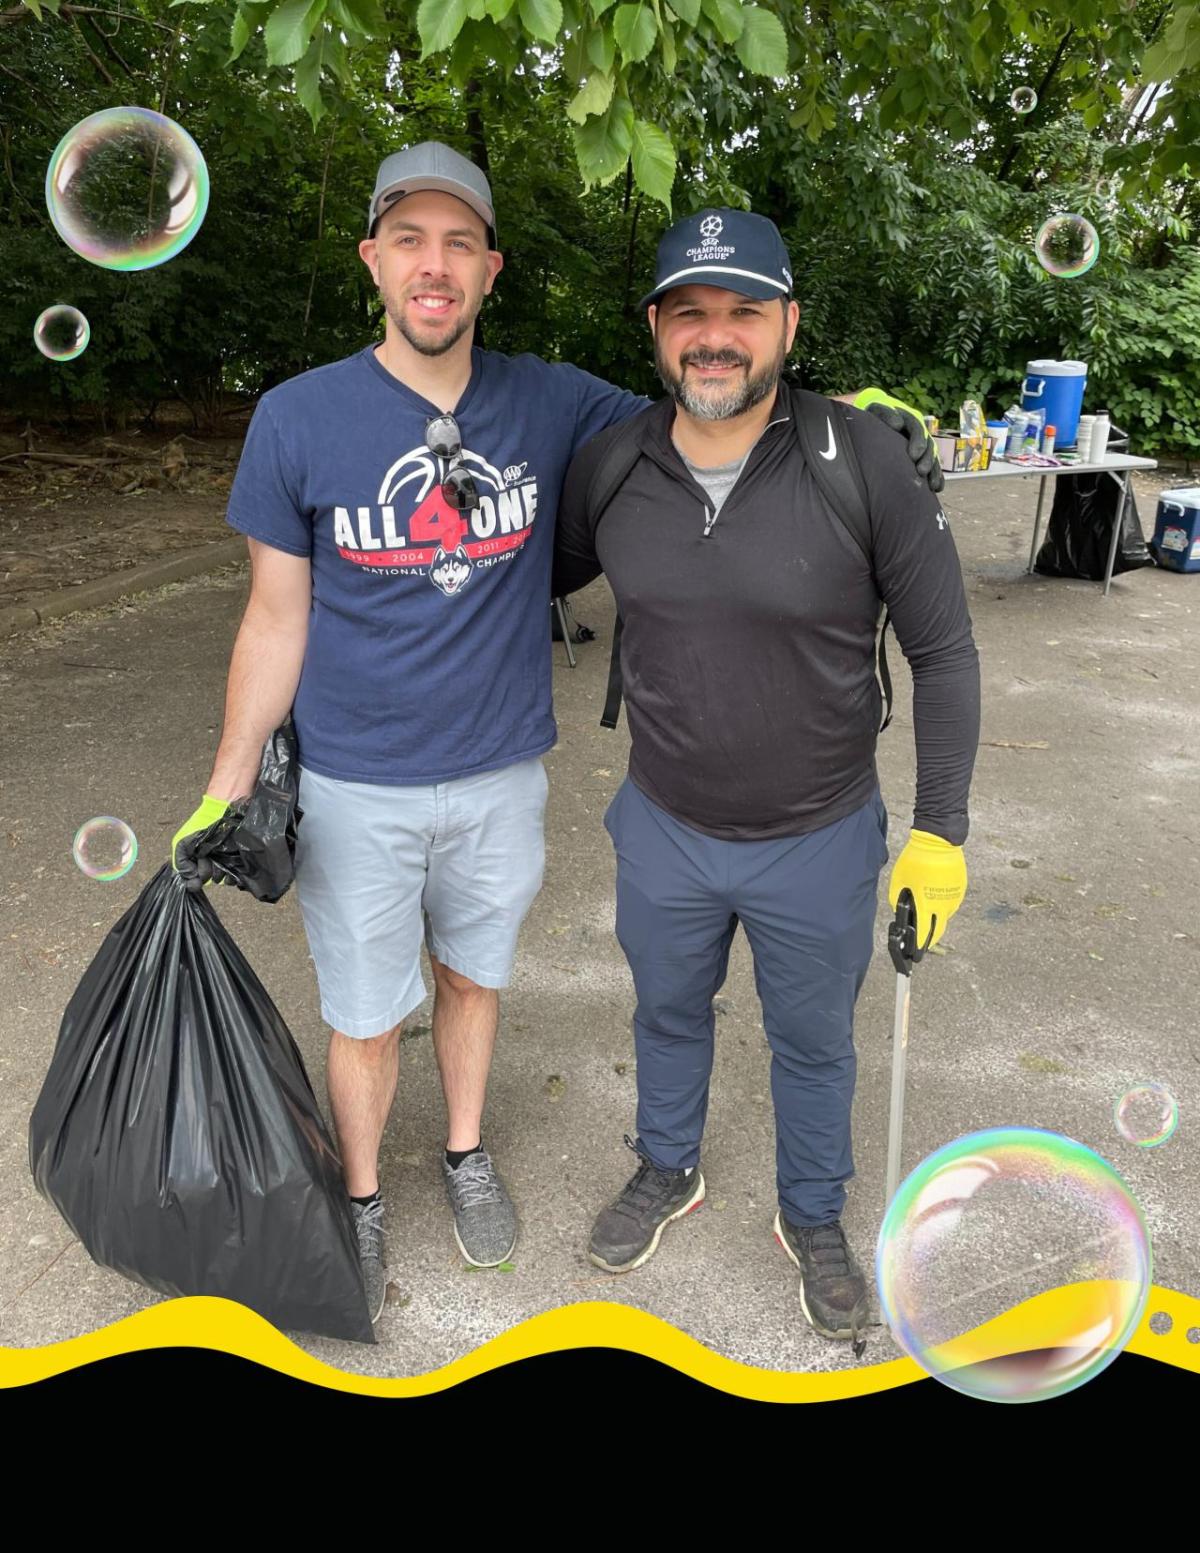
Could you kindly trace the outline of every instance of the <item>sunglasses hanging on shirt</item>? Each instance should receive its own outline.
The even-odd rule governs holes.
[[[469,510],[479,507],[479,495],[473,478],[463,461],[461,432],[454,417],[448,413],[430,419],[427,423],[425,437],[427,448],[439,458],[447,461],[448,466],[441,484],[442,493],[448,504],[457,511]]]

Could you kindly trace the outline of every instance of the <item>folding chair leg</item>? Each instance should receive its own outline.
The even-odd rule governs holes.
[[[564,601],[561,597],[555,597],[552,602],[556,611],[566,653],[568,664],[573,670],[576,666],[576,660],[571,643],[567,625]]]

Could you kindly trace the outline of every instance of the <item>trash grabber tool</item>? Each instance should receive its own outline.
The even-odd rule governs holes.
[[[922,958],[931,940],[936,925],[931,923],[925,946],[917,946],[915,903],[911,892],[906,889],[899,893],[894,921],[889,925],[888,940],[889,953],[897,972],[886,1183],[885,1212],[890,1205],[899,1184],[902,1153],[904,1100],[913,965]]]

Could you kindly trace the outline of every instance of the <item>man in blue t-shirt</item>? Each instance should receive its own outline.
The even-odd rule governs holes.
[[[472,325],[501,268],[491,191],[481,171],[444,145],[427,142],[388,157],[380,167],[361,251],[387,309],[384,343],[291,379],[263,396],[253,417],[230,499],[228,521],[249,539],[252,591],[232,654],[222,737],[203,801],[173,839],[172,860],[196,873],[178,843],[213,823],[253,787],[264,741],[293,708],[302,770],[295,882],[331,1037],[327,1085],[353,1207],[372,1318],[381,1314],[385,1289],[378,1151],[396,1088],[400,1024],[425,998],[419,955],[423,937],[435,976],[433,1039],[450,1121],[443,1167],[459,1249],[473,1265],[496,1266],[513,1252],[516,1212],[481,1138],[481,1116],[498,1019],[498,988],[508,984],[520,924],[542,881],[546,778],[540,757],[555,743],[548,622],[554,511],[572,455],[599,432],[643,408],[647,401],[572,366],[472,349]]]
[[[222,736],[204,800],[172,844],[212,823],[253,786],[264,741],[293,707],[302,773],[295,881],[331,1037],[327,1084],[354,1213],[373,1318],[382,1310],[385,1286],[377,1153],[396,1088],[400,1024],[425,998],[419,953],[424,936],[435,979],[433,1038],[450,1120],[443,1168],[460,1250],[473,1265],[497,1265],[513,1252],[515,1210],[481,1139],[481,1115],[498,1018],[498,989],[508,983],[520,924],[542,881],[546,777],[540,757],[555,743],[548,620],[554,509],[571,456],[595,435],[647,403],[572,366],[472,349],[473,323],[501,268],[490,187],[481,172],[446,146],[429,142],[392,155],[381,164],[360,253],[381,293],[387,316],[384,343],[285,382],[262,397],[252,420],[230,499],[228,521],[249,539],[252,591],[232,655]]]

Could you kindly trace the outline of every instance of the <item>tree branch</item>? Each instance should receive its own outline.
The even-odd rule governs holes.
[[[167,24],[134,12],[117,12],[102,8],[66,4],[61,6],[58,13],[59,17],[73,17],[81,15],[101,15],[116,19],[140,22],[174,34],[175,29]],[[0,27],[12,25],[28,18],[36,20],[33,12],[24,5],[19,5],[4,11],[0,11]]]
[[[111,38],[100,29],[93,17],[88,15],[88,24],[107,52],[116,62],[130,79],[137,79],[136,74],[116,48]]]
[[[1039,104],[1041,104],[1045,91],[1058,71],[1068,43],[1074,32],[1074,25],[1069,25],[1049,66],[1040,84],[1036,89]],[[1003,182],[1010,171],[1020,148],[1020,142],[1013,141],[997,174],[997,180]]]
[[[0,61],[0,71],[22,84],[29,93],[35,98],[57,113],[59,109],[56,103],[31,82]]]
[[[641,213],[643,196],[639,189],[633,212],[627,250],[624,298],[622,311],[624,316],[629,316],[631,312],[631,292],[635,255],[635,248],[638,219]]]
[[[334,142],[334,124],[331,124],[325,153],[319,202],[317,231],[315,241],[312,267],[303,320],[302,339],[307,337],[310,320],[312,304],[318,270],[323,232],[324,215],[330,160]]]
[[[116,82],[104,64],[92,49],[77,18],[73,15],[70,20],[83,45],[84,49],[95,66],[110,88],[115,90]]]

